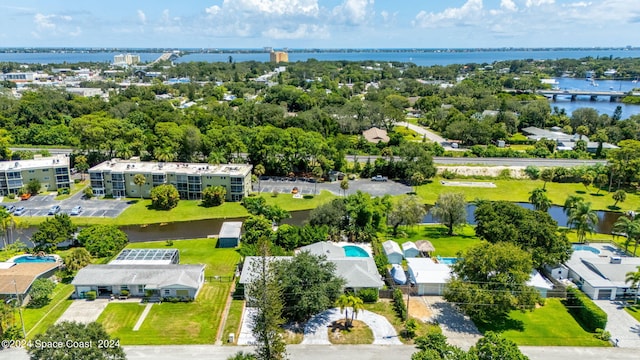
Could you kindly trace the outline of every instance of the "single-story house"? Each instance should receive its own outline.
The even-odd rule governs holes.
[[[363,130],[362,136],[369,142],[373,143],[386,142],[384,143],[389,142],[390,139],[388,135],[386,130],[380,129],[376,127],[373,127],[369,129],[364,131]]]
[[[389,240],[382,243],[383,249],[388,260],[389,264],[400,264],[403,259],[403,253],[400,247],[394,240]]]
[[[356,292],[359,290],[367,288],[374,288],[379,289],[383,287],[384,283],[379,274],[373,258],[369,257],[344,257],[340,258],[331,258],[326,260],[332,262],[336,265],[336,275],[345,279],[344,289]],[[239,281],[240,284],[247,285],[251,283],[257,276],[258,265],[261,257],[257,256],[248,256],[245,259]],[[270,263],[277,261],[287,261],[293,257],[287,256],[271,256],[266,258],[268,267]],[[245,300],[248,295],[245,291]]]
[[[569,269],[563,264],[557,264],[553,265],[545,265],[545,270],[555,279],[561,281],[565,279],[568,279],[569,275]]]
[[[195,298],[204,284],[204,265],[180,265],[176,264],[162,265],[115,265],[109,264],[105,265],[93,264],[79,270],[71,284],[75,286],[75,296],[83,299],[88,291],[96,291],[98,296],[118,295],[123,290],[129,291],[130,296],[169,297]]]
[[[411,241],[407,241],[402,244],[403,254],[405,258],[412,258],[419,257],[420,253],[420,252],[415,243]]]
[[[321,241],[305,246],[301,247],[297,249],[296,253],[305,251],[315,255],[323,255],[327,257],[327,259],[342,258],[346,257],[345,251],[343,247],[337,245],[331,242],[325,241]]]
[[[242,222],[223,222],[219,235],[218,243],[218,247],[223,248],[230,248],[239,246],[241,236]]]
[[[16,298],[16,293],[21,304],[28,302],[28,293],[34,281],[40,278],[48,278],[54,275],[62,263],[56,262],[22,263],[4,262],[0,262],[0,299],[6,300]]]
[[[638,266],[640,266],[640,258],[636,257],[602,256],[588,251],[578,250],[573,252],[571,257],[565,264],[569,270],[569,279],[576,283],[583,292],[592,299],[607,300],[614,300],[619,297],[635,294],[636,290],[631,288],[629,283],[625,282],[625,274],[629,272],[636,271]]]
[[[416,286],[417,295],[442,295],[447,282],[451,275],[451,269],[449,265],[435,262],[430,258],[408,258],[407,261],[409,276],[409,281]]]

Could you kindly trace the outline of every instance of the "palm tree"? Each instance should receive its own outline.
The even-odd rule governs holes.
[[[348,180],[346,177],[341,181],[340,186],[340,187],[343,191],[343,196],[346,196],[346,192],[349,188],[349,184],[350,185]]]
[[[529,200],[533,205],[536,211],[537,210],[545,212],[551,207],[551,203],[550,199],[546,196],[546,189],[542,188],[537,188],[530,192]]]
[[[591,203],[587,202],[579,202],[576,206],[570,213],[568,220],[569,227],[576,229],[579,242],[583,243],[586,237],[586,233],[592,234],[598,222],[598,217],[595,211],[591,210]]]
[[[563,206],[563,210],[564,212],[567,216],[568,217],[572,211],[576,208],[577,204],[582,202],[585,200],[581,197],[576,195],[569,195],[566,199]],[[567,226],[568,224],[568,218],[567,220]]]
[[[133,180],[134,184],[139,186],[140,197],[142,200],[142,187],[146,182],[146,177],[142,174],[136,174]]]
[[[254,172],[258,180],[259,187],[258,192],[262,191],[261,190],[261,186],[260,179],[263,174],[264,176],[265,170],[266,172],[264,165],[260,164],[257,164],[254,169]]]
[[[345,327],[351,327],[355,317],[360,311],[364,309],[364,304],[361,298],[358,297],[351,294],[342,294],[336,301],[335,305],[340,308],[340,311],[345,311]],[[349,306],[352,310],[350,321],[348,315],[348,310]]]
[[[359,312],[364,309],[364,305],[363,301],[360,297],[356,296],[351,296],[352,318],[350,324],[351,326],[353,323],[353,321]]]
[[[622,233],[626,235],[627,239],[625,243],[625,251],[629,250],[628,249],[628,245],[632,239],[635,243],[634,250],[634,256],[635,256],[640,236],[640,219],[636,219],[632,220],[625,216],[620,216],[613,226],[613,230],[618,233]]]
[[[342,294],[335,302],[335,306],[339,307],[341,312],[344,311],[345,313],[345,327],[348,321],[348,308],[350,305],[350,299],[351,295],[346,294]]]
[[[168,147],[159,147],[155,149],[154,150],[154,155],[155,157],[158,161],[167,162],[171,161],[175,159],[175,153],[172,148]]]
[[[634,304],[637,304],[638,294],[640,290],[640,266],[638,266],[636,271],[627,272],[626,275],[625,279],[625,283],[630,283],[630,288],[635,288],[636,290],[636,294],[634,298]]]

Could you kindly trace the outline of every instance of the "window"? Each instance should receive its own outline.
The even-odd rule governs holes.
[[[118,181],[123,182],[124,180],[124,175],[122,174],[112,174],[111,177],[113,182]]]
[[[42,172],[49,172],[49,169],[42,169]]]
[[[29,170],[28,172],[32,174],[33,173],[35,173],[35,170]]]
[[[232,185],[231,187],[231,191],[232,193],[236,193],[243,192],[243,186],[241,185]]]
[[[43,180],[46,181],[50,180],[50,177],[46,176],[48,177],[44,177]]]
[[[123,290],[127,290],[128,292],[128,288],[129,289],[127,285],[121,285],[120,289],[121,291]]]
[[[143,293],[144,291],[144,285],[138,285],[138,293]]]
[[[231,180],[231,184],[241,184],[243,183],[243,179],[242,178],[232,177]]]
[[[57,175],[68,174],[68,170],[65,166],[65,168],[55,168],[55,172]]]
[[[170,289],[166,289],[165,288],[164,293],[165,296],[169,296],[171,294]]]

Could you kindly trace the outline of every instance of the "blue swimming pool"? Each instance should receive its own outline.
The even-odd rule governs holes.
[[[363,249],[357,246],[345,245],[343,247],[345,251],[345,255],[348,257],[369,257],[369,254]]]
[[[456,263],[458,260],[458,258],[452,257],[437,257],[438,262],[442,264],[452,265]]]
[[[600,254],[600,250],[599,250],[596,248],[586,245],[572,245],[573,250],[576,251],[587,251],[591,252],[595,254]]]
[[[12,260],[15,263],[39,263],[52,262],[56,262],[56,259],[52,256],[41,256],[26,255],[18,257],[17,257]]]

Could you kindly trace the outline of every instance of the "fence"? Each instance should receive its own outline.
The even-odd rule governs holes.
[[[215,275],[217,276],[207,276],[205,277],[205,281],[210,283],[213,282],[233,282],[235,278],[235,276],[231,275],[225,276],[221,276]]]

